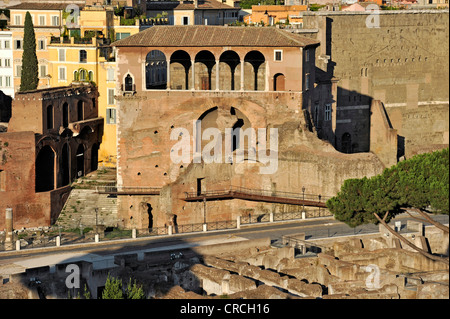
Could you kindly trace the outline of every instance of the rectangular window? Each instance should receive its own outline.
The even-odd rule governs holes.
[[[21,25],[21,15],[15,15],[14,18],[14,24],[17,25]]]
[[[5,87],[11,87],[11,78],[10,76],[6,76],[5,79]]]
[[[309,54],[310,51],[309,50],[305,50],[305,62],[309,62],[310,59]]]
[[[45,40],[38,40],[38,50],[45,50]]]
[[[0,67],[2,67],[2,59],[0,59]]]
[[[0,87],[4,86],[3,85],[3,78],[4,77],[0,76]]]
[[[116,40],[118,40],[126,38],[130,36],[132,34],[130,33],[116,33]]]
[[[327,103],[326,105],[325,103],[325,121],[330,121],[331,119],[331,103]]]
[[[114,70],[113,68],[109,68],[107,71],[107,81],[114,81]]]
[[[10,61],[12,60],[8,59],[3,60],[5,61],[5,67],[10,67],[11,66],[11,62]]]
[[[310,75],[311,74],[307,73],[305,75],[305,90],[309,90],[310,86]]]
[[[45,65],[41,65],[40,68],[40,77],[46,77],[47,75],[47,66]]]
[[[67,80],[66,79],[66,71],[65,67],[60,67],[59,70],[59,76],[58,80],[63,81]]]
[[[106,120],[107,124],[116,124],[116,109],[114,108],[107,108],[106,111]]]
[[[15,40],[14,41],[14,49],[18,50],[22,50],[22,41],[21,39],[17,39]]]
[[[16,65],[16,77],[21,77],[22,69],[22,65]]]
[[[115,99],[114,97],[115,93],[115,89],[108,89],[107,101],[108,105],[114,105],[115,103]]]
[[[183,21],[183,25],[189,25],[189,17],[188,16],[184,16],[182,17]]]
[[[280,50],[275,50],[274,53],[274,60],[277,61],[282,61],[282,52],[284,51]]]
[[[61,62],[65,62],[65,49],[59,49],[58,53],[59,51],[59,54],[58,55],[60,63]]]
[[[52,26],[59,26],[59,16],[52,16]]]
[[[46,18],[45,15],[40,15],[39,18],[39,25],[41,26],[45,26],[46,23],[45,18]]]
[[[10,47],[10,42],[11,41],[8,40],[4,41],[4,47],[5,49],[9,49]]]

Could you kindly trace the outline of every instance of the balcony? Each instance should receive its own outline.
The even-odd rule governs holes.
[[[134,95],[136,92],[136,85],[134,84],[122,84],[121,86],[121,90],[123,93],[123,95]]]

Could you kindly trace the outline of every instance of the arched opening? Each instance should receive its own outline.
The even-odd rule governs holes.
[[[93,71],[89,71],[88,74],[88,79],[89,81],[93,81],[94,79],[94,75]]]
[[[69,123],[69,107],[67,102],[66,101],[63,105],[63,110],[62,114],[63,118],[62,121],[64,129],[65,128],[67,128]]]
[[[44,192],[49,191],[54,189],[55,169],[55,153],[50,146],[44,146],[39,152],[36,159],[35,172],[35,192]]]
[[[274,80],[273,85],[274,83],[273,90],[276,91],[285,91],[285,77],[282,73],[278,73],[274,75]]]
[[[124,90],[125,92],[129,92],[133,91],[133,79],[130,74],[127,74],[127,75],[124,80],[124,85],[125,89]]]
[[[47,129],[53,129],[53,107],[52,105],[48,105],[46,111],[46,125]]]
[[[148,229],[151,230],[152,230],[153,226],[153,216],[152,211],[153,209],[151,205],[152,204],[146,203],[147,208],[148,220]]]
[[[204,90],[211,90],[211,86],[212,82],[211,80],[212,76],[212,71],[215,64],[215,56],[209,51],[203,50],[196,54],[195,61],[195,89]]]
[[[263,64],[265,63],[265,59],[263,54],[258,51],[249,51],[244,58],[244,62],[251,65],[250,72],[246,70],[245,77],[244,82],[245,80],[245,86],[251,90],[264,90],[265,76],[265,68],[263,68]]]
[[[87,71],[84,69],[79,69],[78,74],[79,72],[79,81],[83,81],[83,82],[87,80],[87,75],[88,77]]]
[[[94,171],[98,169],[98,154],[99,148],[98,144],[94,143],[92,146],[91,153],[91,171]]]
[[[221,157],[222,162],[226,162],[224,156],[228,156],[229,151],[233,152],[240,147],[245,148],[248,150],[252,141],[249,140],[250,136],[245,131],[246,129],[251,128],[251,124],[247,117],[239,110],[233,107],[226,109],[220,109],[217,107],[213,107],[202,114],[198,119],[196,123],[195,142],[195,152],[199,153],[205,151],[205,146],[213,141],[213,137],[203,136],[204,130],[212,128],[217,128],[221,133],[220,140],[214,148],[214,150],[207,155]],[[231,136],[227,135],[227,131],[231,127],[232,129]],[[215,154],[216,151],[222,153],[220,154]],[[245,142],[245,136],[247,136],[247,142]],[[206,140],[202,139],[205,137]]]
[[[84,148],[83,144],[80,144],[77,149],[76,156],[76,164],[77,164],[76,168],[77,176],[78,178],[82,176],[84,176]]]
[[[79,100],[77,103],[77,121],[82,121],[84,118],[84,104],[82,100]]]
[[[236,66],[240,65],[240,60],[239,56],[236,52],[228,50],[222,53],[219,60],[220,64],[219,71],[220,69],[220,78],[221,82],[220,89],[229,90],[235,90],[236,88],[240,88],[240,81],[240,77],[236,76],[236,71],[241,72]],[[237,78],[239,81],[236,81]],[[235,83],[238,82],[238,84]]]
[[[343,153],[347,153],[347,154],[352,152],[352,150],[351,135],[347,132],[342,135],[341,146],[341,148]]]
[[[145,65],[146,83],[146,89],[166,89],[167,85],[167,73],[166,56],[162,51],[158,50],[152,50],[147,54],[146,59]],[[125,91],[132,91],[132,87],[130,90],[125,89]],[[125,86],[127,85],[125,82]]]
[[[185,90],[189,89],[189,70],[192,64],[189,55],[186,51],[180,50],[174,52],[171,56],[170,61],[170,75],[171,83],[168,83],[172,89],[179,90]]]
[[[69,147],[67,143],[65,143],[62,149],[61,161],[61,186],[69,185],[70,181],[70,156]]]

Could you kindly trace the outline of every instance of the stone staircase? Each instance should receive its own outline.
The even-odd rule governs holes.
[[[115,169],[107,168],[105,169],[100,169],[87,175],[75,181],[72,185],[72,190],[59,216],[55,226],[61,226],[62,229],[71,229],[83,227],[83,228],[96,226],[96,223],[108,227],[117,227],[117,198],[106,194],[98,194],[95,187],[108,184],[115,183],[116,178]]]

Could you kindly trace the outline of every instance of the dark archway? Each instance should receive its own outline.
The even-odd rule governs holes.
[[[145,65],[146,75],[146,89],[167,89],[167,67],[166,56],[162,51],[158,50],[152,50],[147,54],[146,59]],[[125,86],[127,85],[125,81]],[[132,91],[131,89],[127,91]]]
[[[198,79],[198,85],[196,84],[196,89],[197,87],[201,90],[211,90],[211,80],[212,70],[215,64],[215,57],[211,52],[206,50],[201,50],[203,51],[198,52],[195,58],[195,63],[198,65],[195,69],[195,77],[196,79],[195,84]]]
[[[46,121],[47,121],[46,125],[47,129],[53,129],[53,120],[54,122],[53,115],[53,107],[52,105],[48,105],[46,111]]]
[[[92,146],[91,153],[91,171],[94,171],[98,169],[98,154],[99,148],[98,144],[94,143]]]
[[[259,74],[263,74],[265,79],[265,70],[261,72],[260,66],[265,62],[265,60],[264,56],[261,52],[257,51],[254,50],[247,53],[244,59],[244,62],[247,62],[251,64],[253,68],[253,90],[261,90],[262,85],[259,85],[258,76]]]
[[[134,91],[133,88],[133,79],[130,74],[127,74],[124,81],[125,92],[129,92]]]
[[[62,123],[64,128],[67,128],[69,123],[69,107],[67,102],[66,101],[63,105],[63,113],[62,111],[63,116]]]
[[[172,89],[179,90],[189,90],[189,70],[191,66],[191,59],[189,54],[185,51],[181,50],[177,50],[171,55],[170,62],[170,71],[171,83],[169,83]]]
[[[153,216],[152,211],[153,209],[151,205],[152,204],[146,203],[148,216],[148,228],[150,231],[153,227]]]
[[[285,91],[285,77],[282,73],[278,73],[274,75],[274,80],[273,85],[274,83],[273,90],[276,91]]]
[[[65,143],[62,149],[61,162],[61,186],[65,186],[69,184],[70,182],[70,156],[69,147],[67,143]]]
[[[50,146],[44,146],[39,152],[36,159],[35,172],[35,192],[44,192],[49,191],[54,189],[55,183],[54,184],[55,176],[55,153]]]
[[[84,176],[84,148],[83,144],[80,144],[77,149],[76,156],[76,162],[77,164],[76,168],[76,172],[77,178]]]
[[[351,135],[347,132],[342,135],[341,146],[341,148],[343,153],[347,153],[348,154],[352,152],[352,150]]]
[[[234,90],[236,89],[235,78],[236,67],[240,64],[240,59],[239,55],[235,52],[230,50],[222,53],[219,59],[220,63],[225,63],[229,66],[230,72],[230,79],[229,83],[225,83],[224,86],[225,91],[227,89]],[[223,72],[222,73],[222,68],[220,68],[221,77],[228,78],[228,75]]]
[[[82,100],[79,100],[77,103],[77,121],[82,121],[84,118],[84,104]]]

